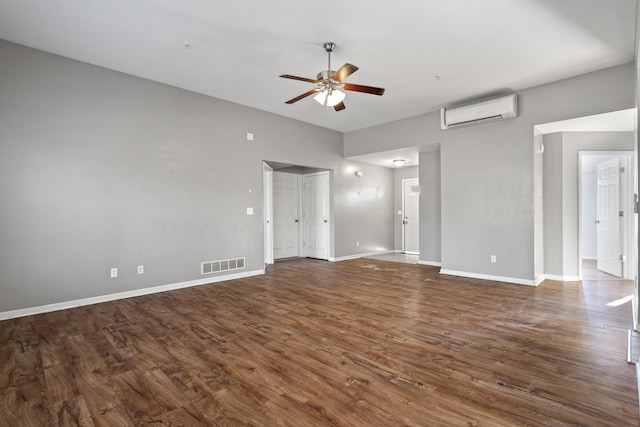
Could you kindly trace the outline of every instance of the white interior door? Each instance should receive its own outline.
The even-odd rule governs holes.
[[[264,208],[263,216],[264,220],[264,264],[274,264],[273,249],[273,233],[272,210],[272,195],[273,173],[273,169],[267,164],[263,162],[263,192],[264,200],[263,204]]]
[[[403,183],[403,203],[402,208],[403,252],[413,254],[419,254],[419,196],[420,192],[418,179],[406,179],[402,181]]]
[[[597,172],[598,185],[597,198],[597,269],[618,277],[622,277],[622,262],[620,258],[622,254],[622,245],[620,233],[620,161],[618,157],[604,162],[598,163]]]
[[[303,223],[303,237],[302,250],[303,256],[328,260],[329,254],[329,243],[330,239],[329,230],[329,221],[330,217],[329,204],[330,191],[329,184],[329,172],[322,172],[315,174],[303,175],[302,205]]]
[[[279,172],[273,172],[273,216],[274,238],[273,250],[275,259],[294,257],[298,257],[300,254],[299,250],[300,234],[300,203],[299,199],[301,175]]]

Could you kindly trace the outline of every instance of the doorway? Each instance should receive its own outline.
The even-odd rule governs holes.
[[[331,175],[329,170],[265,161],[264,185],[265,227],[264,235],[265,249],[265,263],[271,253],[271,261],[299,257],[306,257],[329,260],[331,255]]]
[[[633,280],[635,269],[630,261],[633,257],[633,242],[632,238],[634,226],[633,209],[633,153],[629,151],[579,151],[579,230],[579,248],[580,278],[593,275],[595,270],[597,274]]]
[[[402,251],[406,254],[419,254],[419,198],[420,192],[419,181],[416,177],[411,179],[402,179],[402,186],[403,191],[402,196]]]
[[[617,154],[630,152],[634,145],[634,110],[631,109],[535,125],[533,129],[534,169],[534,213],[535,217],[534,232],[535,251],[534,262],[534,270],[537,278],[565,281],[582,281],[582,247],[581,235],[583,224],[588,225],[587,219],[583,221],[580,214],[581,194],[580,152],[593,151]],[[628,277],[634,277],[636,268],[636,246],[631,244],[626,253],[618,254],[626,257],[625,265],[631,272]],[[624,233],[629,238],[635,233],[634,212],[627,209],[624,218],[632,224]],[[634,162],[630,162],[627,175],[633,176]],[[595,217],[591,222],[595,227]]]

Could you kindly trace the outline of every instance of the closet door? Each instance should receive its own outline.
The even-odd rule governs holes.
[[[274,237],[274,258],[279,259],[300,256],[300,187],[301,175],[279,172],[273,172],[273,215]]]
[[[329,226],[330,212],[329,207],[330,193],[328,172],[303,175],[303,188],[302,192],[303,206],[303,237],[302,250],[303,256],[308,257],[328,260],[329,254],[329,240],[330,242]]]

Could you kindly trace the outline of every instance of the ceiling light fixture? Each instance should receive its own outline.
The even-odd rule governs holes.
[[[397,160],[393,160],[394,165],[397,166],[403,166],[405,162],[405,160],[403,159],[395,159]]]
[[[333,107],[343,101],[345,97],[345,93],[337,89],[326,89],[314,96],[315,100],[322,105],[329,107]]]

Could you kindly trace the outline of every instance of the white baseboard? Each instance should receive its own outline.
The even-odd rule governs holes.
[[[580,280],[579,276],[566,276],[558,275],[546,274],[542,277],[545,279],[557,281],[570,282],[580,281]]]
[[[329,261],[334,262],[356,259],[371,256],[387,254],[392,254],[396,252],[393,250],[388,250],[386,251],[379,251],[375,252],[363,253],[351,255],[340,257],[331,257],[330,256]]]
[[[264,269],[226,275],[222,276],[205,278],[154,287],[139,289],[123,292],[87,298],[51,304],[9,311],[0,312],[0,320],[4,320],[38,314],[73,308],[105,302],[134,297],[161,292],[196,286],[253,276],[265,274]]]
[[[507,277],[503,276],[496,276],[483,274],[464,272],[451,270],[441,269],[440,274],[472,278],[477,279],[496,281],[529,286],[536,286],[538,285],[537,281],[524,279]]]
[[[537,286],[542,283],[546,279],[545,275],[540,275],[542,276],[537,277],[534,282],[534,285]]]
[[[438,267],[441,267],[441,262],[433,261],[420,260],[419,259],[418,264],[423,265]]]

